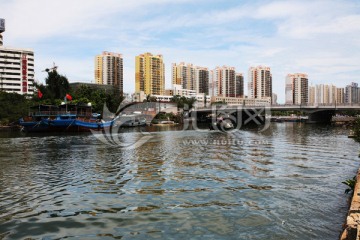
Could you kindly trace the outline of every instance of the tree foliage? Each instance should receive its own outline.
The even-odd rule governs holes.
[[[196,99],[192,97],[193,98],[186,98],[185,96],[181,96],[177,95],[172,97],[171,102],[172,102],[176,103],[178,108],[186,108],[190,109],[194,107],[194,103],[196,102]]]
[[[211,103],[212,107],[214,105],[226,105],[228,104],[224,101],[219,101]]]
[[[145,98],[143,102],[157,102],[157,98],[155,96],[151,96],[149,93],[147,96],[146,94],[146,100]]]
[[[115,113],[118,107],[123,100],[124,98],[120,93],[120,92],[115,89],[111,92],[107,92],[103,89],[95,89],[85,85],[82,85],[74,91],[73,92],[73,103],[91,103],[94,112],[102,113],[104,104],[105,102],[110,112],[111,112]]]
[[[64,99],[65,95],[70,92],[70,88],[68,80],[66,77],[60,74],[55,70],[51,70],[53,71],[48,71],[48,75],[45,80],[46,85],[40,84],[36,84],[35,82],[35,87],[41,91],[43,95],[42,100],[46,100],[51,104],[56,104],[56,99]]]
[[[17,122],[19,118],[27,114],[31,103],[31,101],[27,100],[25,96],[15,93],[10,93],[0,91],[0,121],[1,125],[8,125]]]
[[[356,119],[353,124],[352,129],[354,137],[356,141],[360,142],[360,118],[356,118]]]
[[[356,183],[356,176],[354,176],[353,179],[349,179],[345,181],[341,182],[344,184],[348,186],[348,187],[345,191],[346,194],[353,192],[354,192],[355,187]]]
[[[115,113],[118,107],[124,98],[120,92],[116,90],[106,92],[104,89],[97,89],[84,85],[83,85],[76,89],[72,90],[66,77],[59,74],[55,71],[48,71],[48,75],[45,80],[46,84],[40,84],[34,83],[34,87],[37,89],[31,99],[27,99],[26,96],[15,93],[0,92],[0,125],[7,125],[13,122],[17,122],[19,118],[27,115],[30,106],[35,106],[40,104],[53,105],[60,105],[67,93],[73,97],[71,103],[75,104],[80,103],[92,103],[93,112],[97,112],[102,114],[105,102],[110,112]],[[42,94],[41,98],[38,97],[38,91],[40,90]]]

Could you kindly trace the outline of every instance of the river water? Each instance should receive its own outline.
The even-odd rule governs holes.
[[[273,123],[267,131],[261,133],[254,131],[240,131],[229,134],[212,131],[171,131],[167,129],[149,134],[151,138],[139,147],[125,149],[115,145],[104,144],[91,134],[71,135],[27,135],[19,133],[2,133],[0,140],[0,239],[160,239],[337,239],[345,219],[348,205],[348,196],[343,193],[346,188],[341,182],[354,176],[359,166],[359,145],[352,139],[347,138],[348,130],[324,125],[315,125],[296,123]],[[125,141],[140,138],[143,134],[131,130],[117,135]]]

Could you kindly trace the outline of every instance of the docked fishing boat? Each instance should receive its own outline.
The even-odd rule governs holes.
[[[140,114],[135,114],[125,114],[119,115],[119,116],[117,120],[117,124],[122,127],[131,127],[142,126],[146,126],[146,118],[144,115]]]
[[[99,120],[93,121],[91,119],[89,120],[81,120],[77,119],[75,122],[75,125],[81,130],[87,131],[92,130],[101,130],[105,128],[108,128],[113,126],[116,120],[117,119],[114,119],[110,121]]]
[[[105,128],[110,127],[114,124],[115,120],[110,121],[106,122],[99,119],[97,115],[92,113],[91,105],[79,104],[74,104],[70,105],[64,104],[59,106],[49,105],[41,105],[31,108],[28,116],[20,119],[18,123],[22,126],[22,130],[26,132],[87,132],[91,130],[101,130]]]

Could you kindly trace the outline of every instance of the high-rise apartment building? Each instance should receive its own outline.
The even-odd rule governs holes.
[[[286,77],[285,84],[285,104],[292,104],[294,103],[293,94],[293,76],[292,74],[288,74]]]
[[[338,88],[334,85],[330,84],[331,85],[323,84],[313,86],[309,87],[309,104],[316,105],[326,105],[339,104],[344,102],[344,89],[342,88]]]
[[[192,64],[182,62],[178,64],[174,63],[172,65],[172,85],[181,85],[183,89],[190,90],[195,90],[197,94],[209,94],[209,70],[204,67],[195,66]]]
[[[345,103],[345,93],[344,88],[337,88],[336,91],[336,103],[339,104]]]
[[[179,64],[173,63],[172,66],[172,84],[175,85],[181,85],[183,89],[191,90],[195,90],[196,85],[195,80],[195,67],[194,65],[189,63],[185,65],[184,61]]]
[[[209,95],[209,72],[208,68],[204,67],[196,67],[195,72],[195,89],[197,94],[202,94]]]
[[[345,103],[359,103],[359,88],[357,83],[352,82],[351,84],[346,86],[345,89]]]
[[[97,84],[112,85],[122,93],[123,91],[123,58],[121,54],[117,53],[110,52],[104,51],[102,54],[95,56],[95,83]]]
[[[163,95],[165,90],[165,68],[162,55],[154,55],[150,53],[145,53],[139,55],[135,57],[135,91],[138,92],[142,91],[148,95]]]
[[[309,101],[309,94],[308,79],[308,75],[303,73],[296,73],[292,74],[288,74],[286,77],[285,96],[286,104],[301,104],[308,103]]]
[[[272,75],[270,71],[270,67],[264,66],[259,66],[255,67],[250,67],[248,73],[248,92],[249,98],[253,98],[258,99],[269,97],[270,99],[272,96]]]
[[[31,49],[9,48],[0,46],[0,90],[8,92],[15,92],[21,94],[25,94],[32,95],[34,91],[34,53]]]
[[[327,104],[328,92],[327,93],[328,88],[327,86],[323,84],[318,84],[320,85],[315,85],[315,104]]]
[[[235,86],[236,88],[235,93],[235,97],[244,97],[244,78],[242,73],[236,73],[236,81]]]
[[[309,99],[308,101],[309,105],[314,105],[315,103],[316,87],[314,86],[310,86],[309,89],[309,95],[308,99]]]
[[[333,104],[337,102],[337,90],[336,86],[331,84],[332,85],[328,85],[328,93],[329,91],[328,98],[328,104]]]
[[[224,66],[222,67],[216,67],[212,72],[212,81],[211,88],[212,96],[233,97],[237,96],[236,95],[236,78],[235,67]]]
[[[5,20],[0,18],[0,91],[13,92],[20,94],[33,95],[34,91],[34,52],[30,49],[15,48],[3,47],[3,39],[1,33],[5,32]]]
[[[5,30],[5,19],[0,18],[0,46],[3,46],[3,39],[2,34]]]

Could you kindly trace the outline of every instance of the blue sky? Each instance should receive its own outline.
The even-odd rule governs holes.
[[[309,74],[309,82],[313,84],[334,84],[339,87],[343,87],[353,81],[360,82],[360,1],[305,1],[285,1],[185,0],[138,0],[134,1],[116,0],[34,0],[30,1],[20,0],[0,0],[0,18],[6,18],[6,31],[3,35],[5,46],[32,48],[35,52],[35,78],[42,83],[46,75],[41,70],[50,67],[54,61],[59,67],[59,72],[67,76],[70,82],[82,81],[87,82],[94,82],[94,56],[104,51],[110,51],[122,53],[124,57],[124,92],[134,92],[134,74],[135,56],[145,52],[163,55],[166,69],[166,86],[171,87],[171,63],[187,62],[212,69],[218,66],[227,65],[235,67],[237,71],[244,74],[247,87],[248,70],[250,66],[263,65],[269,66],[273,75],[273,91],[278,94],[279,102],[284,102],[285,75],[289,73],[302,72]]]

